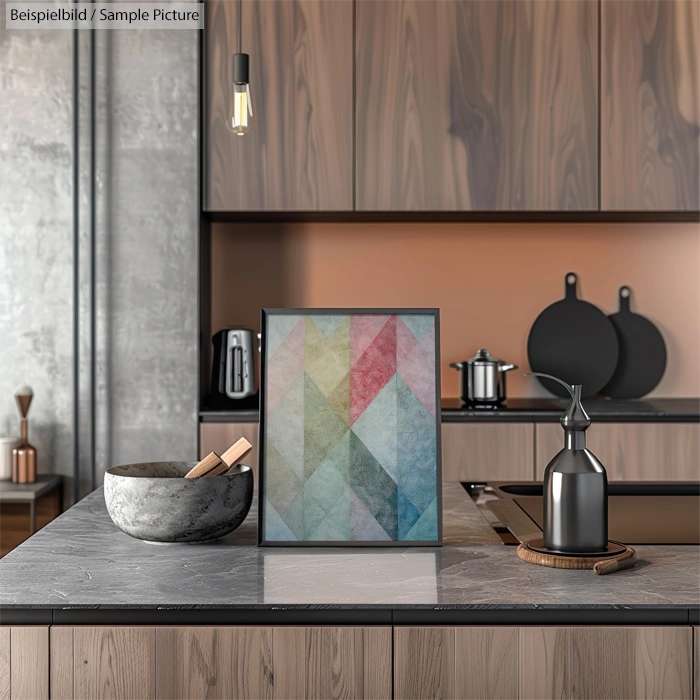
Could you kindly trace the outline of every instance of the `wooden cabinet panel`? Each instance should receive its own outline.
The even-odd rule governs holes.
[[[74,700],[74,690],[74,640],[72,627],[52,626],[50,630],[50,692],[51,700]]]
[[[597,141],[598,137],[597,78],[598,4],[584,0],[498,0],[463,0],[436,3],[429,0],[367,0],[356,4],[356,209],[365,210],[597,210]]]
[[[519,675],[520,685],[519,697],[523,700],[556,700],[569,697],[570,677],[570,628],[544,627],[522,627],[519,633],[519,661],[520,671]]]
[[[626,628],[576,627],[571,629],[571,697],[577,699],[602,698],[648,700],[682,700],[691,698],[692,648],[691,627],[640,627]]]
[[[213,698],[247,700],[270,698],[275,700],[353,698],[391,698],[391,628],[317,627],[168,627],[157,629],[157,697],[162,700]]]
[[[395,697],[399,700],[414,698],[515,698],[543,700],[558,700],[562,698],[628,700],[687,700],[691,699],[692,671],[692,627],[523,627],[519,628],[497,627],[395,627]]]
[[[0,627],[0,700],[10,700],[11,694],[11,680],[10,676],[11,672],[10,660],[11,654],[11,628],[7,627]]]
[[[700,479],[700,424],[622,423],[598,423],[592,425],[587,432],[589,449],[598,457],[606,468],[609,480],[657,480],[664,481]],[[535,471],[536,479],[542,480],[545,467],[551,459],[563,446],[563,432],[559,424],[537,424],[536,429],[536,456]]]
[[[211,211],[267,210],[351,210],[353,206],[353,119],[353,3],[348,0],[294,0],[271,2],[244,0],[242,8],[242,30],[243,52],[250,54],[250,86],[254,115],[252,129],[242,137],[227,131],[226,118],[230,96],[232,55],[237,51],[237,3],[221,0],[210,0],[206,9],[206,108],[205,209]]]
[[[700,4],[695,0],[603,0],[601,22],[601,208],[605,210],[700,210],[700,43]]]
[[[169,627],[156,629],[156,677],[157,697],[161,700],[197,700],[202,697],[224,699],[241,699],[272,698],[272,629],[263,627]]]
[[[73,658],[74,698],[78,700],[152,700],[155,696],[155,629],[147,627],[73,627]]]
[[[49,700],[49,628],[45,626],[28,626],[26,627],[0,627],[0,700]]]
[[[230,446],[243,436],[253,445],[253,449],[241,461],[252,468],[257,484],[259,462],[258,441],[258,423],[200,423],[200,458],[203,458],[213,451],[220,455]]]
[[[274,646],[274,679],[273,692],[275,700],[305,700],[306,694],[306,636],[304,628],[290,627],[274,628],[273,634]]]
[[[20,627],[2,628],[0,636],[0,670],[5,669],[0,676],[0,697],[9,698],[13,700],[49,700],[49,628],[45,626]]]
[[[332,698],[353,698],[371,700],[377,698],[391,698],[392,693],[391,682],[391,631],[390,627],[370,628],[315,627],[306,629],[306,699],[311,700],[324,700]]]
[[[456,697],[465,700],[500,700],[517,699],[519,691],[518,654],[519,642],[517,628],[499,627],[462,627],[455,630],[455,687]]]
[[[400,700],[420,698],[438,699],[457,698],[461,700],[505,700],[518,697],[519,687],[518,655],[519,641],[517,627],[396,627],[394,631],[395,697]]]
[[[455,698],[455,627],[394,627],[394,697],[398,700],[433,700]]]
[[[502,423],[442,423],[442,472],[444,481],[530,480],[533,478],[534,424]]]
[[[700,700],[700,627],[693,627],[694,639],[694,689],[694,700]]]

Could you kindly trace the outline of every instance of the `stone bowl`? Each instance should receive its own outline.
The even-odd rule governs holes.
[[[240,465],[224,475],[189,479],[181,478],[198,462],[154,462],[131,464],[113,467],[105,471],[104,494],[109,516],[121,530],[132,537],[152,542],[202,542],[219,538],[238,528],[249,513],[253,496],[253,475],[251,467]]]

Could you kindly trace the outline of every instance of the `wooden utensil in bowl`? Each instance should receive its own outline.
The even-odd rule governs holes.
[[[237,442],[232,445],[220,456],[212,451],[192,469],[186,474],[184,478],[194,478],[216,476],[222,474],[239,461],[246,453],[252,449],[252,445],[247,439],[242,437]]]

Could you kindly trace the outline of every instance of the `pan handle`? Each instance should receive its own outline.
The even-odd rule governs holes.
[[[526,376],[537,376],[545,378],[550,379],[557,382],[566,388],[572,398],[575,398],[574,393],[573,387],[567,383],[560,379],[554,376],[548,374],[537,372],[527,372],[523,374]]]
[[[624,285],[619,288],[619,311],[630,311],[630,301],[631,291],[630,286]]]
[[[577,299],[577,284],[578,278],[577,274],[573,272],[570,272],[565,275],[565,298],[574,300]]]

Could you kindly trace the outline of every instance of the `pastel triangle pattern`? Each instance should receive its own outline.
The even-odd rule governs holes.
[[[261,498],[263,533],[265,543],[308,542],[318,544],[404,541],[415,545],[439,542],[437,411],[435,314],[426,312],[406,314],[352,313],[267,314],[265,349],[264,491]]]

